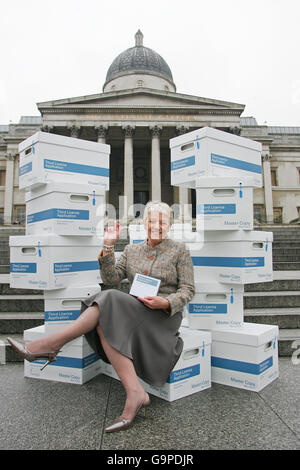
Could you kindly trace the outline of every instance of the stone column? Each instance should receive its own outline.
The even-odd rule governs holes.
[[[269,152],[269,149],[263,150],[262,155],[263,176],[264,190],[265,205],[266,215],[266,222],[272,224],[274,219],[273,212],[272,186],[271,175],[271,169],[270,165],[271,155]]]
[[[108,126],[106,125],[98,125],[100,126],[95,126],[95,128],[97,136],[97,142],[105,144],[106,142],[106,138],[108,131]],[[106,204],[109,204],[109,191],[106,191],[105,198]]]
[[[12,224],[13,208],[13,203],[14,181],[14,165],[17,154],[9,153],[5,156],[6,160],[6,178],[5,185],[4,208],[4,225],[8,225]]]
[[[152,138],[151,147],[151,200],[156,200],[161,201],[161,176],[160,153],[160,136],[162,131],[162,127],[156,125],[154,126],[150,126],[149,129]]]
[[[124,217],[125,215],[125,210],[128,218],[130,218],[134,216],[132,212],[128,213],[129,209],[133,206],[134,202],[134,189],[133,166],[133,136],[135,132],[135,126],[123,126],[122,128],[124,136],[124,194],[127,207],[124,207]]]
[[[191,207],[189,206],[191,197],[190,194],[190,189],[181,186],[178,188],[179,192],[179,201],[181,217],[181,220],[190,221],[192,220],[192,216]],[[184,125],[180,126],[176,126],[176,134],[177,136],[182,135],[188,132],[189,132],[189,126],[185,126]]]
[[[106,138],[108,131],[108,126],[106,125],[98,125],[100,126],[96,126],[95,128],[97,135],[97,142],[106,144]]]
[[[67,126],[70,131],[70,137],[77,138],[79,138],[80,130],[81,130],[81,126],[71,125],[69,126]]]

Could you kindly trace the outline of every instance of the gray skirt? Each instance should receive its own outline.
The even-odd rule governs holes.
[[[182,319],[182,313],[177,313],[171,316],[162,310],[148,308],[136,298],[124,292],[114,289],[110,289],[97,293],[91,297],[82,301],[81,308],[81,314],[87,307],[96,303],[100,309],[99,324],[108,343],[122,354],[132,360],[137,375],[146,382],[154,386],[161,386],[166,382],[182,351],[183,342],[178,333]],[[105,362],[110,363],[103,349],[96,328],[85,335],[88,342],[92,348]]]

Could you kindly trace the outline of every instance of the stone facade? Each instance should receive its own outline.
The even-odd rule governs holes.
[[[177,135],[207,126],[236,134],[261,142],[263,146],[262,164],[264,186],[254,190],[254,216],[257,222],[265,223],[288,224],[299,217],[300,202],[300,127],[276,127],[260,126],[253,117],[241,117],[246,105],[177,93],[175,85],[166,90],[166,80],[171,84],[172,76],[166,63],[161,67],[160,56],[153,51],[148,72],[141,58],[141,47],[145,50],[140,31],[136,36],[136,46],[124,52],[124,57],[119,58],[121,65],[130,55],[132,62],[126,70],[113,68],[115,74],[107,74],[105,92],[97,94],[38,103],[39,117],[21,117],[19,124],[0,125],[0,223],[7,225],[24,221],[25,211],[24,193],[18,189],[18,173],[19,169],[18,144],[37,130],[111,144],[110,171],[110,189],[106,200],[117,209],[117,216],[123,200],[127,201],[127,208],[134,203],[144,203],[151,199],[159,199],[171,205],[176,204],[183,209],[184,205],[190,204],[188,211],[190,216],[195,215],[195,197],[194,190],[172,187],[170,183],[170,159],[169,140]],[[138,78],[143,74],[145,79]]]

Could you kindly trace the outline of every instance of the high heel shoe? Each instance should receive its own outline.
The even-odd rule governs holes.
[[[146,400],[144,399],[138,406],[132,419],[126,419],[121,416],[116,419],[111,425],[106,428],[105,427],[105,432],[114,432],[127,429],[131,426],[136,416],[141,408],[142,407],[144,407],[144,418],[146,418],[146,411],[147,407],[150,403],[150,399],[149,396]]]
[[[56,356],[61,351],[57,350],[46,352],[44,352],[36,354],[32,353],[27,349],[26,345],[14,340],[10,338],[7,338],[8,342],[10,343],[14,350],[18,352],[21,356],[22,358],[28,360],[26,361],[32,362],[41,359],[46,359],[46,363],[40,368],[41,371],[50,363],[56,360]]]

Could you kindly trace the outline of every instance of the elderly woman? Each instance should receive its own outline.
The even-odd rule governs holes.
[[[126,390],[126,401],[122,414],[113,424],[106,428],[107,432],[117,431],[129,427],[140,408],[149,404],[150,400],[137,377],[154,386],[163,386],[182,352],[183,343],[178,332],[182,319],[183,306],[190,301],[194,294],[194,278],[191,258],[183,243],[170,240],[167,235],[172,223],[172,212],[167,204],[159,202],[149,202],[146,206],[144,214],[144,223],[148,238],[143,243],[127,245],[117,263],[115,261],[114,246],[120,235],[120,227],[118,223],[107,229],[104,235],[103,248],[98,257],[103,284],[114,285],[127,278],[131,284],[136,273],[147,275],[161,280],[157,296],[135,297],[115,289],[101,291],[82,303],[81,316],[69,326],[40,340],[34,341],[25,346],[8,339],[13,347],[26,359],[30,361],[43,357],[51,362],[64,344],[84,334],[92,347],[103,360],[112,364]]]

